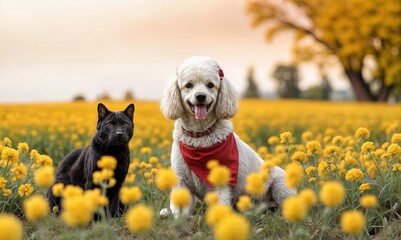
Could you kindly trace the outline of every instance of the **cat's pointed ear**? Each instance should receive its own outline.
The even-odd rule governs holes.
[[[98,112],[98,122],[104,119],[110,112],[104,104],[100,103],[99,103],[97,108]]]
[[[124,114],[130,118],[130,120],[133,120],[134,110],[135,112],[135,107],[133,103],[132,103],[124,110]]]

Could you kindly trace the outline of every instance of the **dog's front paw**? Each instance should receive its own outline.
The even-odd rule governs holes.
[[[161,217],[168,217],[171,213],[170,209],[166,208],[164,208],[160,210],[159,215]]]

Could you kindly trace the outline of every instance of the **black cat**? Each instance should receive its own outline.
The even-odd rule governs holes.
[[[93,183],[92,176],[94,171],[100,170],[97,166],[97,161],[104,155],[114,156],[117,161],[117,166],[114,172],[114,176],[116,183],[114,187],[107,189],[107,196],[109,200],[109,204],[106,208],[107,216],[116,216],[119,212],[119,192],[127,174],[130,161],[130,153],[128,144],[133,135],[134,129],[133,116],[135,108],[134,104],[130,104],[124,111],[116,112],[111,112],[100,102],[97,108],[98,114],[97,131],[89,146],[73,150],[60,163],[56,171],[56,179],[54,184],[59,183],[66,185],[74,185],[82,187],[85,190],[100,187]],[[60,198],[52,195],[52,185],[47,192],[47,196],[51,210],[56,205],[61,211]]]

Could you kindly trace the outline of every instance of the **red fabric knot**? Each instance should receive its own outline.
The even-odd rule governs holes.
[[[218,160],[220,165],[223,165],[229,168],[231,175],[229,185],[235,188],[237,185],[237,180],[239,164],[239,158],[238,149],[235,138],[233,133],[231,132],[223,142],[217,143],[208,147],[191,147],[181,142],[179,142],[180,151],[187,165],[191,170],[197,176],[206,184],[211,187],[212,185],[207,179],[210,170],[207,167],[207,162],[211,160]]]
[[[220,78],[223,78],[224,77],[224,73],[222,69],[219,67],[219,74]]]

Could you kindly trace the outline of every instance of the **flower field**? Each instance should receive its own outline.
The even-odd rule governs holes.
[[[401,239],[401,231],[397,228],[401,222],[401,105],[291,101],[240,100],[240,109],[233,121],[235,132],[259,154],[265,161],[259,172],[248,176],[246,186],[249,196],[242,196],[236,206],[226,206],[218,204],[218,197],[213,191],[206,196],[205,203],[197,201],[194,215],[189,219],[159,216],[159,211],[168,205],[169,191],[177,181],[176,177],[168,168],[173,126],[173,122],[164,118],[160,111],[158,102],[135,101],[136,110],[134,115],[135,133],[130,143],[131,165],[119,198],[130,208],[119,218],[91,222],[93,214],[104,214],[103,207],[108,201],[101,192],[112,185],[114,158],[102,158],[96,178],[100,189],[87,191],[69,186],[56,186],[52,193],[63,196],[64,211],[58,217],[51,213],[43,194],[53,181],[55,168],[65,155],[73,149],[88,145],[95,131],[97,119],[96,103],[67,103],[0,105],[0,239],[210,239]],[[286,185],[298,188],[298,194],[289,198],[276,211],[268,210],[263,204],[253,201],[264,194],[263,183],[269,176],[269,169],[276,164],[286,169]],[[226,184],[227,174],[223,166],[210,162],[210,181],[218,188]],[[175,204],[184,208],[190,203],[190,196],[185,188],[173,193],[171,197]],[[104,102],[111,111],[123,110],[128,102]]]

